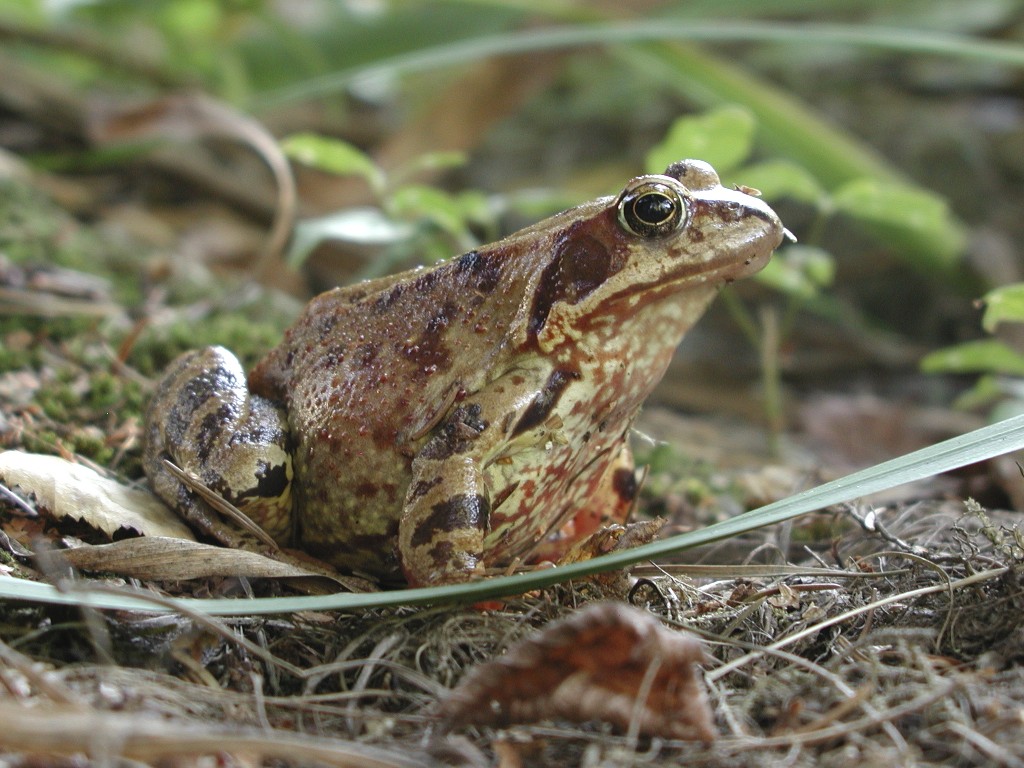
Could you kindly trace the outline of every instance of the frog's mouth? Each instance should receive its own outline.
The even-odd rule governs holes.
[[[765,222],[765,226],[751,229],[748,237],[717,248],[709,256],[706,252],[698,259],[691,248],[684,250],[658,275],[643,281],[627,281],[621,290],[607,296],[604,304],[612,307],[625,299],[633,308],[655,302],[676,294],[697,291],[712,294],[729,283],[755,274],[766,266],[774,252],[784,240],[786,231],[773,211],[764,206],[765,211],[755,210],[748,214]],[[707,226],[704,231],[716,231]]]
[[[725,284],[751,276],[762,270],[769,262],[775,250],[781,245],[782,239],[781,234],[769,248],[763,241],[755,243],[741,259],[737,258],[735,254],[728,254],[704,265],[706,274],[710,280],[720,281]]]
[[[727,283],[753,275],[765,267],[783,240],[783,229],[777,218],[765,220],[773,226],[751,232],[746,239],[715,249],[716,253],[695,259],[692,253],[681,253],[677,263],[670,268],[660,282],[675,284],[680,282]]]
[[[599,305],[592,308],[590,313],[595,317],[608,317],[621,318],[635,314],[650,306],[666,301],[693,303],[694,319],[721,288],[736,280],[752,275],[764,268],[781,239],[781,234],[779,239],[772,247],[768,247],[761,237],[749,248],[746,255],[737,256],[735,251],[695,263],[691,262],[678,265],[676,269],[661,275],[658,279],[632,284],[604,298]]]

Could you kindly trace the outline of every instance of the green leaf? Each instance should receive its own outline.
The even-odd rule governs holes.
[[[981,340],[964,343],[932,352],[923,358],[920,364],[923,372],[930,373],[970,373],[974,372],[1007,374],[1024,376],[1024,356],[997,340]]]
[[[413,219],[418,218],[426,218],[446,232],[457,237],[462,237],[468,234],[464,209],[456,197],[437,188],[423,185],[408,185],[395,191],[388,202],[389,212],[397,218]]]
[[[1005,397],[1007,393],[1001,383],[1007,378],[990,374],[986,374],[979,377],[972,387],[958,396],[953,403],[953,407],[958,410],[970,411],[988,407]]]
[[[835,272],[835,264],[833,256],[823,249],[811,246],[791,245],[776,254],[757,277],[758,281],[788,295],[808,300],[819,294],[821,288],[832,284]]]
[[[408,223],[393,221],[377,208],[360,207],[341,210],[322,217],[302,220],[297,224],[288,255],[288,263],[294,267],[300,266],[310,252],[325,240],[337,240],[353,245],[374,248],[384,248],[411,240],[415,233],[415,228]]]
[[[209,44],[214,39],[218,26],[222,23],[223,11],[216,3],[210,3],[205,0],[178,0],[178,2],[164,4],[158,18],[160,29],[180,39],[192,41],[193,45],[200,47],[204,44]]]
[[[809,171],[800,165],[783,160],[760,163],[745,167],[736,173],[739,182],[760,191],[766,199],[773,200],[788,198],[820,207],[824,207],[829,195]]]
[[[662,173],[671,163],[688,158],[700,159],[709,163],[721,174],[737,166],[748,157],[751,150],[755,127],[755,119],[750,111],[738,105],[728,105],[707,112],[701,115],[683,117],[676,120],[663,141],[650,150],[646,159],[647,170],[651,173]]]
[[[396,179],[404,180],[424,171],[437,171],[446,170],[463,166],[468,160],[466,153],[457,151],[437,151],[422,154],[403,166],[393,178],[393,184]]]
[[[288,137],[282,141],[282,149],[290,157],[306,165],[330,173],[341,175],[356,175],[364,178],[378,194],[383,189],[385,180],[382,172],[369,156],[353,145],[340,140],[307,133],[300,133]]]
[[[915,253],[919,267],[949,267],[962,253],[966,239],[962,227],[954,220],[944,199],[929,191],[897,182],[865,177],[844,184],[833,192],[833,201],[837,210],[867,225],[876,235],[891,243],[893,247],[909,249]]]
[[[989,332],[994,332],[997,326],[1002,322],[1024,322],[1024,283],[1019,283],[995,289],[984,296],[983,300],[986,306],[982,321],[983,328]]]

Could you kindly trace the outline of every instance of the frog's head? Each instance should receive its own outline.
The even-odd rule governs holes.
[[[609,325],[668,297],[694,321],[721,286],[761,270],[787,233],[773,209],[750,193],[723,187],[714,169],[704,161],[686,160],[669,165],[664,174],[640,176],[631,180],[617,197],[601,199],[562,215],[569,219],[555,231],[550,260],[538,276],[527,328],[543,349],[556,346],[568,337],[579,337],[597,325]]]

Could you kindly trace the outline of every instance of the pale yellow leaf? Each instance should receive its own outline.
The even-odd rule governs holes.
[[[120,529],[127,528],[148,536],[162,536],[194,540],[194,536],[185,524],[148,490],[128,487],[105,477],[86,467],[55,456],[33,454],[16,451],[0,452],[0,481],[10,488],[16,488],[35,497],[38,506],[56,518],[69,518],[83,521],[110,536]]]

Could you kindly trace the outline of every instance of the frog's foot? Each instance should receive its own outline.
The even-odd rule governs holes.
[[[626,549],[631,549],[649,543],[657,538],[666,522],[662,517],[623,524],[615,524],[604,527],[573,544],[557,562],[558,566],[588,560],[599,556]]]
[[[284,414],[273,402],[249,394],[241,365],[231,353],[217,346],[185,354],[173,363],[158,388],[147,413],[143,459],[144,469],[156,494],[195,527],[225,544],[236,546],[243,540],[236,527],[225,522],[195,489],[195,484],[181,478],[185,475],[234,506],[277,541],[287,541],[291,526],[290,484],[292,472]],[[168,461],[181,471],[168,466]]]
[[[638,481],[631,450],[628,443],[624,441],[614,460],[607,465],[591,497],[583,502],[568,521],[536,545],[530,552],[528,558],[529,562],[563,562],[568,553],[581,543],[603,530],[626,524],[630,518],[635,507],[640,485]]]

